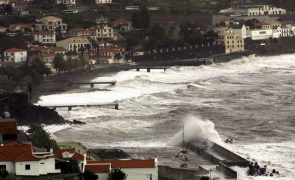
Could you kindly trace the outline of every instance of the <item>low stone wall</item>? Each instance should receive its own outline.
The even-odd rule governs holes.
[[[166,166],[159,166],[159,175],[163,175],[166,177],[168,177],[177,180],[199,180],[201,176],[208,175],[209,171],[208,171],[204,169],[194,169],[182,168]]]

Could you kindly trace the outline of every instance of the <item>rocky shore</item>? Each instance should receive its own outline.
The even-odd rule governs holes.
[[[16,119],[19,126],[20,125],[43,124],[49,125],[52,124],[60,124],[67,123],[67,121],[55,111],[48,108],[34,105],[28,102],[28,98],[27,94],[23,93],[11,93],[7,94],[1,94],[0,97],[1,101],[0,102],[0,113],[2,114],[6,111],[10,112],[11,117]]]

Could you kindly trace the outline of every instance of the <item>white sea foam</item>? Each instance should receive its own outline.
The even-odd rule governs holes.
[[[274,179],[295,180],[295,142],[283,142],[281,143],[274,143],[240,144],[227,144],[228,148],[229,148],[237,153],[249,158],[249,160],[253,161],[257,161],[261,165],[267,165],[268,169],[271,172],[273,168],[280,172],[280,175],[276,175],[273,177],[258,177],[252,178],[245,175],[247,169],[239,169],[240,176],[244,178],[240,179],[253,179],[270,180]]]
[[[204,102],[199,99],[197,100],[192,97],[183,99],[179,98],[175,100],[168,99],[156,98],[155,93],[171,94],[180,89],[186,89],[188,85],[194,88],[202,89],[208,91],[212,88],[221,88],[213,85],[216,84],[215,80],[223,79],[219,77],[231,77],[246,74],[253,74],[254,78],[257,74],[272,71],[282,71],[286,68],[290,74],[295,72],[287,69],[295,67],[295,54],[268,57],[257,57],[253,56],[241,58],[228,63],[214,64],[209,66],[189,67],[173,67],[165,71],[139,72],[134,70],[126,71],[122,71],[109,76],[99,77],[91,81],[117,81],[116,86],[108,86],[109,92],[98,91],[82,93],[65,93],[46,96],[42,96],[38,104],[43,105],[86,104],[95,104],[110,103],[118,101],[122,104],[123,111],[118,111],[106,109],[90,108],[78,108],[71,112],[64,110],[58,110],[67,119],[82,119],[94,124],[89,118],[95,118],[101,116],[112,116],[117,117],[132,116],[149,115],[162,112],[167,111],[166,104],[170,105],[176,102],[183,101],[194,103],[197,105]],[[295,179],[294,174],[295,170],[294,163],[294,152],[294,144],[288,144],[287,146],[258,144],[250,145],[238,145],[232,148],[238,153],[244,155],[249,155],[262,163],[266,162],[270,160],[272,162],[270,167],[274,167],[284,174],[289,174],[282,177],[277,177],[283,179]],[[214,139],[210,140],[220,140],[217,132],[214,132],[214,125],[211,121],[195,120],[197,123],[190,122],[188,126],[189,131],[196,133],[187,134],[187,140],[198,139],[202,139],[210,138],[201,134],[208,128],[212,130]],[[153,122],[146,124],[142,122],[135,122],[135,124],[130,123],[126,120],[117,125],[116,121],[103,123],[98,121],[95,127],[112,128],[116,132],[122,126],[131,132],[137,129],[153,126]],[[120,142],[112,142],[111,146],[135,146],[142,145],[143,147],[150,146],[162,146],[163,142],[146,142],[142,141],[138,142],[133,140],[127,141],[125,139]],[[175,137],[175,142],[179,143],[182,135],[180,131]],[[150,108],[148,104],[164,106],[160,108]],[[84,127],[74,127],[83,131],[88,131],[89,129]],[[250,84],[251,84],[251,78],[242,80]],[[208,106],[213,106],[209,102]],[[289,152],[284,152],[285,148]],[[93,142],[93,145],[97,143]]]
[[[200,142],[205,142],[209,140],[212,141],[219,143],[222,142],[220,137],[218,133],[215,129],[214,124],[212,121],[208,120],[204,120],[199,117],[198,117],[190,115],[184,118],[184,126],[182,130],[181,130],[176,134],[169,140],[168,145],[172,145],[176,146],[181,145],[182,141],[189,142],[195,141]]]
[[[179,88],[186,88],[186,83],[188,84],[192,82],[205,80],[211,78],[233,74],[252,72],[265,68],[271,67],[280,68],[284,68],[292,66],[295,66],[294,55],[280,55],[282,56],[266,57],[246,57],[232,61],[228,63],[214,64],[210,66],[190,67],[176,67],[169,69],[165,72],[159,71],[149,73],[145,72],[138,72],[134,70],[120,72],[110,76],[100,77],[93,79],[93,81],[100,81],[105,80],[118,82],[116,86],[108,88],[112,91],[100,91],[81,93],[73,93],[67,94],[67,93],[44,96],[41,96],[38,104],[47,106],[52,105],[81,104],[101,104],[110,103],[144,95],[162,92],[172,91]]]

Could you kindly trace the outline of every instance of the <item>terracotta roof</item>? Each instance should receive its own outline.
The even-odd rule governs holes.
[[[5,158],[5,159],[10,161],[14,161],[21,155],[25,153],[32,154],[31,147],[31,145],[28,145],[25,144],[21,145],[17,145],[17,147],[15,146],[0,146],[0,153],[8,155]],[[1,162],[3,160],[1,159],[0,159]]]
[[[54,33],[53,32],[45,31],[41,31],[39,32],[34,33],[37,35],[53,35]]]
[[[116,26],[117,25],[125,25],[128,24],[126,25],[131,24],[131,21],[124,19],[116,19],[118,20],[114,20],[112,23],[112,25]]]
[[[22,52],[27,50],[25,50],[16,48],[13,48],[5,50],[5,52]]]
[[[42,46],[34,46],[36,47],[31,47],[31,50],[34,51],[42,51],[48,49],[46,47]]]
[[[17,162],[32,161],[39,161],[41,159],[45,159],[43,158],[38,158],[34,156],[33,156],[31,152],[30,153],[26,152],[25,152],[22,154],[13,161]]]
[[[91,161],[87,161],[87,165],[93,164],[110,163],[113,169],[114,168],[154,168],[155,166],[155,159],[139,160],[128,159],[126,160],[103,160]]]
[[[100,50],[100,52],[120,52],[125,49],[121,47],[111,46],[107,46],[109,47],[105,47]]]
[[[85,37],[70,37],[72,38],[68,38],[57,42],[57,44],[62,43],[89,43],[89,40]]]
[[[22,26],[23,27],[30,28],[34,25],[30,23],[17,23],[15,24],[11,24],[9,25],[10,29],[12,27]]]
[[[95,174],[100,173],[109,173],[111,168],[111,164],[88,164],[86,165],[85,166],[85,170],[95,173]]]
[[[54,21],[59,21],[63,19],[53,16],[47,16],[40,19],[43,19],[41,20]]]
[[[7,142],[3,145],[6,146],[19,146],[24,145],[24,144],[18,141],[13,141],[15,140]]]
[[[49,50],[53,52],[56,52],[67,51],[65,48],[61,47],[48,47]]]
[[[3,152],[0,152],[0,161],[10,161],[11,160],[7,154]]]
[[[63,158],[63,154],[64,152],[68,152],[69,153],[74,155],[70,158],[77,160],[78,161],[82,161],[84,160],[84,156],[78,153],[77,153],[73,150],[72,149],[68,150],[63,150],[57,149],[59,150],[56,150],[53,152],[55,156],[55,157],[62,158]]]

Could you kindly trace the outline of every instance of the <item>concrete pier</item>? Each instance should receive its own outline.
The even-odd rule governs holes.
[[[147,71],[148,72],[149,72],[153,69],[164,69],[162,70],[166,71],[167,67],[140,67],[136,68],[136,71],[140,71],[142,69],[146,69]]]
[[[74,107],[101,107],[99,108],[108,107],[114,107],[114,109],[119,110],[119,104],[117,103],[113,103],[115,104],[105,104],[89,105],[61,105],[51,106],[47,106],[47,107],[52,109],[55,110],[58,108],[66,108],[69,110],[67,111],[71,111]]]
[[[68,85],[71,86],[73,84],[89,85],[90,85],[90,88],[94,88],[94,85],[99,84],[109,84],[113,86],[116,84],[116,81],[106,81],[102,82],[68,82]]]

